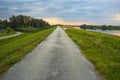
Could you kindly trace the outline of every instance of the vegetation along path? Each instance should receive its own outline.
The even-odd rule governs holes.
[[[15,32],[17,33],[12,35],[0,37],[0,41],[1,40],[13,37],[23,34],[20,32]]]
[[[60,27],[56,27],[58,28],[47,38],[39,45],[30,53],[22,60],[17,64],[11,68],[8,72],[4,74],[2,78],[0,80],[101,80],[95,72],[93,65],[89,62],[86,59],[80,52],[79,48],[67,35]]]

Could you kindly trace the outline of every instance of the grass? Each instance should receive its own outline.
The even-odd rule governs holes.
[[[76,42],[82,51],[82,52],[86,57],[88,59],[95,65],[95,69],[107,80],[120,80],[120,37],[110,35],[106,34],[104,34],[96,32],[92,32],[81,30],[70,28],[71,29],[67,29],[66,31],[71,38]]]
[[[24,27],[16,29],[17,31],[30,33],[36,32],[40,30],[41,29],[33,27],[31,26],[27,26],[29,27]]]
[[[0,32],[0,37],[11,35],[16,33],[4,33]]]
[[[48,28],[50,29],[46,29],[35,33],[23,34],[22,35],[7,39],[3,40],[0,41],[0,74],[4,73],[6,71],[17,62],[21,60],[28,52],[32,51],[32,49],[38,45],[43,39],[44,41],[44,37],[45,38],[56,28]]]

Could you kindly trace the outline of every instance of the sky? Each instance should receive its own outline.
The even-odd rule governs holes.
[[[47,21],[51,24],[58,24],[75,25],[87,24],[102,25],[120,25],[120,0],[0,0],[0,19],[6,19],[13,15],[25,15],[30,16],[32,17],[41,19],[41,18]]]

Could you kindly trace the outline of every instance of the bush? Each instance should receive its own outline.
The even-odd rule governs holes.
[[[8,27],[6,29],[6,33],[14,33],[15,32],[12,28]]]
[[[35,28],[30,26],[28,27],[24,27],[16,29],[18,30],[18,31],[30,33],[35,32],[39,30],[39,28]]]

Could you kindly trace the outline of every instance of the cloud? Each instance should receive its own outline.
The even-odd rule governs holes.
[[[120,21],[120,14],[116,14],[112,20],[115,20]]]
[[[75,25],[88,24],[93,24],[89,22],[75,22],[65,21],[61,19],[53,18],[46,18],[48,19],[43,19],[46,21],[50,23],[51,24],[57,24],[70,25]]]
[[[113,15],[117,15],[115,14],[120,13],[120,8],[119,10],[120,4],[120,0],[59,0],[61,1],[55,0],[14,0],[16,1],[10,0],[1,0],[0,3],[0,18],[7,18],[12,15],[17,15],[21,14],[31,16],[37,18],[53,19],[54,18],[60,19],[64,21],[71,22],[90,22],[98,24],[120,24],[118,21],[110,22],[110,19],[113,18]]]
[[[117,20],[119,20],[120,22],[120,14],[117,14],[114,19]]]

